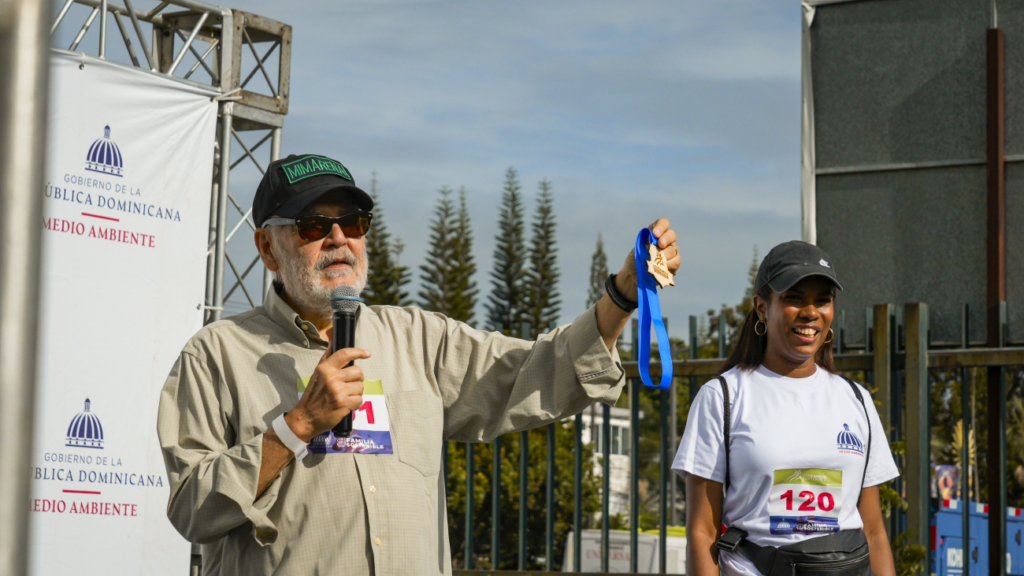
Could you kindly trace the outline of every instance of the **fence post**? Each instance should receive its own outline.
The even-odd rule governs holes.
[[[875,396],[883,401],[879,415],[886,438],[891,440],[891,432],[892,420],[891,416],[892,346],[892,334],[891,330],[893,310],[893,305],[889,304],[874,305],[873,350],[874,361],[873,372],[873,383],[877,391]]]
[[[629,565],[630,572],[636,573],[638,569],[638,542],[639,520],[639,480],[638,476],[639,460],[637,447],[639,436],[639,419],[640,383],[639,379],[628,379],[627,384],[629,395],[630,425],[629,480],[629,521],[630,537],[629,546],[630,556]],[[639,334],[639,322],[635,317],[632,321],[632,351],[633,360],[638,362],[647,360],[639,358],[638,338]]]
[[[581,554],[582,508],[582,461],[583,449],[582,438],[583,416],[580,412],[575,418],[574,431],[574,502],[573,525],[573,570],[580,571]],[[593,429],[590,434],[593,435]]]
[[[611,407],[607,404],[602,404],[602,426],[600,435],[602,455],[602,491],[601,548],[601,572],[607,572],[609,567],[609,557],[610,549],[609,540],[610,520],[609,516],[610,480],[611,469],[610,464]]]
[[[696,315],[689,315],[689,359],[698,359],[698,320]],[[699,383],[696,376],[689,377],[689,403],[692,404],[699,388]]]
[[[1006,436],[1006,406],[1007,392],[1005,368],[1001,366],[990,366],[987,370],[987,405],[986,412],[988,431],[987,451],[988,469],[989,517],[988,522],[989,536],[988,549],[1006,551],[1006,501],[1007,491],[1006,472],[1007,468],[1005,434]],[[1002,301],[996,305],[995,329],[990,331],[989,347],[1005,347],[1006,302]],[[989,574],[1006,575],[1005,554],[989,554]]]
[[[555,474],[556,439],[556,424],[552,423],[547,426],[547,459],[546,482],[546,517],[545,538],[546,560],[546,570],[554,572],[554,535],[555,525],[554,512]],[[525,529],[522,536],[525,540]]]
[[[526,570],[527,554],[527,514],[528,502],[527,493],[528,489],[529,441],[529,432],[525,430],[520,433],[519,502],[518,559],[517,565],[519,571]],[[522,322],[520,326],[520,337],[525,340],[531,339],[531,327],[530,323]],[[549,502],[546,512],[549,519],[552,513]],[[548,471],[549,485],[551,471]],[[550,556],[551,552],[549,550],[546,555]],[[492,568],[497,569],[497,564]],[[549,469],[550,467],[550,455],[549,457]]]
[[[528,489],[529,451],[529,432],[524,430],[520,434],[520,457],[519,480],[519,525],[518,548],[518,571],[526,570],[527,546],[527,541],[526,537],[527,529],[527,507],[528,503],[527,494]]]
[[[906,441],[907,447],[905,459],[906,495],[909,506],[907,512],[907,527],[910,533],[908,541],[929,548],[930,482],[929,403],[928,339],[929,321],[927,303],[907,303],[905,307],[906,337],[905,360],[906,420]]]
[[[475,476],[475,444],[467,442],[465,451],[466,459],[466,495],[465,518],[465,569],[474,569],[474,516],[475,500],[474,496]]]
[[[492,525],[491,540],[492,570],[498,570],[500,566],[501,522],[501,458],[502,436],[497,436],[494,440],[492,446],[493,450],[492,455],[492,478],[491,482],[492,494]]]
[[[972,416],[973,395],[970,380],[970,368],[962,367],[960,371],[961,385],[961,408],[962,412],[961,427],[962,434],[960,455],[961,471],[960,496],[962,516],[962,542],[970,543],[970,533],[971,485],[970,481],[972,468],[970,454],[972,444],[970,440],[973,427]],[[962,310],[962,323],[961,348],[965,350],[970,347],[970,324],[969,305],[964,302]],[[963,562],[962,576],[970,576],[970,562]]]
[[[629,545],[630,555],[629,566],[632,573],[638,572],[638,543],[640,498],[639,497],[639,476],[638,472],[639,464],[638,447],[639,441],[639,410],[641,382],[637,379],[629,379],[627,383],[630,400],[629,404],[630,410],[630,428],[629,441],[630,445],[629,458],[629,469],[630,541]]]

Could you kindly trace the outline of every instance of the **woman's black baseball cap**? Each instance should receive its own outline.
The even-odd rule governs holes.
[[[368,212],[372,210],[374,203],[369,194],[357,187],[348,169],[338,161],[319,155],[304,154],[294,155],[271,162],[258,187],[253,201],[252,214],[255,226],[260,229],[264,222],[272,216],[292,218],[297,216],[309,205],[328,192],[341,192],[347,194],[360,209]]]
[[[822,249],[813,244],[794,240],[777,245],[766,255],[760,264],[755,281],[755,295],[767,284],[775,293],[782,293],[791,288],[804,278],[811,276],[821,276],[831,281],[841,291],[842,287],[838,281],[831,259]]]

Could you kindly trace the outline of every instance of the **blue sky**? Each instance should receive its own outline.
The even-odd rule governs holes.
[[[430,215],[439,186],[466,187],[473,219],[480,288],[487,295],[503,174],[508,165],[518,169],[530,208],[540,178],[552,180],[556,198],[563,321],[571,321],[583,308],[590,259],[598,233],[603,235],[611,266],[620,266],[638,230],[659,216],[669,217],[680,236],[683,262],[676,286],[663,292],[662,303],[674,334],[685,336],[686,316],[741,299],[754,246],[762,253],[778,242],[799,237],[800,11],[798,3],[753,1],[569,2],[302,2],[244,2],[240,7],[293,25],[291,104],[284,134],[284,152],[321,152],[343,161],[364,185],[376,170],[388,227],[408,246],[401,262],[417,267],[423,259]]]
[[[762,255],[778,242],[799,237],[800,6],[788,1],[412,1],[287,2],[242,0],[228,5],[293,25],[291,105],[284,129],[283,154],[316,152],[341,160],[364,186],[376,171],[384,219],[406,246],[401,262],[414,267],[414,295],[429,233],[429,222],[439,186],[466,187],[473,224],[481,303],[487,298],[503,174],[510,165],[518,170],[531,215],[537,182],[546,177],[553,183],[556,205],[563,322],[583,312],[590,260],[598,233],[603,235],[611,269],[618,269],[639,230],[660,215],[669,218],[680,237],[683,260],[676,286],[662,293],[662,305],[673,335],[685,337],[686,316],[740,301],[755,245]],[[233,176],[232,188],[255,186],[256,175]]]

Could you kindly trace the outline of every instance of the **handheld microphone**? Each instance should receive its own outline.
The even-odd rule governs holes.
[[[356,324],[356,312],[361,301],[359,293],[354,287],[347,285],[340,285],[333,290],[330,299],[330,304],[333,311],[333,347],[332,354],[341,349],[354,347],[354,343]],[[349,437],[353,427],[353,415],[350,411],[332,430],[336,437]],[[348,366],[354,364],[350,362]]]

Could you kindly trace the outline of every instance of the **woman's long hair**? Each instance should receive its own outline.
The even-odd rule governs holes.
[[[737,366],[745,370],[754,370],[763,363],[767,340],[767,333],[759,336],[755,331],[755,325],[758,321],[756,308],[752,308],[738,330],[739,335],[732,346],[730,354],[721,369],[721,374]],[[829,372],[835,373],[833,358],[833,349],[832,340],[821,346],[815,357],[816,363]],[[765,285],[757,295],[770,304],[773,292],[769,286]]]

